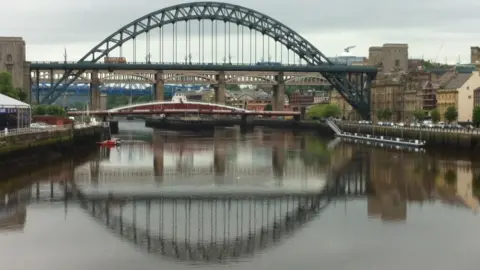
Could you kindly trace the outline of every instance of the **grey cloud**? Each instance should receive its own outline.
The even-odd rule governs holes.
[[[480,2],[473,2],[469,0],[438,0],[434,2],[430,0],[410,0],[396,1],[366,0],[362,1],[354,0],[323,1],[303,0],[265,0],[261,1],[245,0],[240,5],[251,8],[275,18],[300,33],[386,29],[400,30],[405,29],[427,29],[433,32],[476,32],[475,25],[479,25],[480,21],[476,13],[480,8]],[[131,0],[84,0],[79,3],[75,3],[71,1],[53,0],[49,1],[45,4],[39,5],[37,0],[22,0],[17,2],[12,1],[7,4],[7,8],[14,11],[6,14],[0,20],[14,21],[14,24],[0,23],[0,32],[6,35],[24,36],[27,42],[34,44],[63,43],[68,42],[98,42],[127,23],[152,11],[187,1],[179,1],[167,0],[153,6],[151,0],[136,0],[133,5]],[[239,1],[226,1],[234,4]],[[23,9],[24,6],[36,8]]]

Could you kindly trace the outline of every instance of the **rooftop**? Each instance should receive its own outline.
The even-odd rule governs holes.
[[[20,101],[5,95],[1,94],[0,95],[0,108],[30,108],[30,105],[26,103]]]
[[[472,73],[456,73],[452,78],[445,83],[443,88],[448,89],[457,89],[463,86],[468,79],[472,76]]]

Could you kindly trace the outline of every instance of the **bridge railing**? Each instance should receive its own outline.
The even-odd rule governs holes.
[[[270,63],[272,64],[264,63],[259,64],[255,63],[231,63],[209,62],[166,62],[153,62],[135,61],[133,62],[111,62],[113,63],[105,62],[98,62],[95,64],[118,65],[130,64],[145,65],[173,65],[183,66],[187,65],[198,66],[214,65],[237,66],[271,66],[300,67],[305,67],[313,65],[301,64],[284,64]],[[81,62],[75,61],[30,61],[31,64],[68,64],[89,63],[93,63],[88,61]],[[331,64],[325,64],[322,66],[331,66]],[[335,65],[342,66],[339,63]]]

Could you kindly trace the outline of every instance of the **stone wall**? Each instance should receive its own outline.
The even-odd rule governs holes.
[[[12,74],[12,79],[14,87],[16,87],[27,90],[29,90],[24,88],[30,86],[25,84],[25,68],[26,62],[25,41],[20,37],[0,37],[0,71],[6,71]]]
[[[60,159],[73,151],[82,150],[82,148],[88,148],[88,146],[97,147],[96,142],[105,138],[109,133],[102,127],[90,127],[82,129],[70,129],[40,132],[32,134],[22,134],[14,136],[10,136],[0,137],[0,166],[2,173],[0,180],[6,178],[7,170],[17,170],[19,166],[29,168],[54,161]]]

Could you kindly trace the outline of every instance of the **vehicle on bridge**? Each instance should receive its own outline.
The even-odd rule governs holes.
[[[127,61],[125,57],[104,57],[104,63],[122,64],[128,63],[127,62]]]
[[[282,63],[280,62],[257,62],[257,65],[264,66],[282,66]]]

